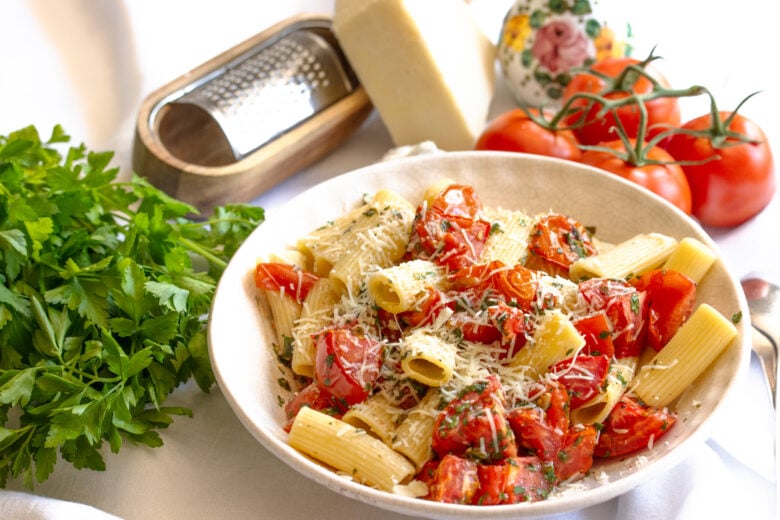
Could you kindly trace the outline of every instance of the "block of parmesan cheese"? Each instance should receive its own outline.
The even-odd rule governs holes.
[[[463,150],[472,148],[485,125],[494,91],[495,71],[495,46],[479,28],[463,0],[335,0],[333,30],[348,59],[387,128],[397,147],[431,140],[442,150]]]

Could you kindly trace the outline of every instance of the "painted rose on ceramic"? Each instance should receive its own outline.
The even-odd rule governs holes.
[[[587,59],[594,57],[593,43],[580,29],[579,25],[574,20],[562,18],[551,21],[537,30],[531,50],[532,54],[538,61],[540,65],[553,73],[559,73],[584,64]]]
[[[521,105],[537,107],[557,105],[567,84],[571,80],[571,68],[586,66],[596,60],[611,56],[618,57],[629,54],[627,23],[608,23],[609,10],[599,5],[597,1],[579,0],[517,0],[505,16],[498,45],[498,55],[502,70],[509,87]],[[625,27],[625,32],[616,31],[614,27]]]

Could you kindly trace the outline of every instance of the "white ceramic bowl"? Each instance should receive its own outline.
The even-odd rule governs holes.
[[[552,514],[584,508],[612,498],[661,473],[684,459],[692,447],[706,439],[711,418],[747,370],[750,353],[747,306],[739,285],[721,260],[716,263],[698,288],[698,302],[708,302],[728,318],[740,310],[745,318],[738,326],[739,337],[679,399],[675,408],[681,418],[652,451],[643,452],[644,463],[639,464],[636,457],[596,462],[593,473],[604,472],[609,478],[605,484],[592,477],[582,480],[582,488],[541,502],[486,507],[445,504],[398,496],[372,489],[335,475],[287,445],[283,425],[286,419],[276,397],[283,393],[277,382],[279,374],[271,347],[273,334],[269,317],[257,306],[252,274],[257,258],[291,244],[300,236],[358,204],[363,195],[387,187],[398,191],[416,204],[427,185],[444,176],[473,186],[485,205],[521,209],[531,213],[552,210],[570,215],[588,226],[595,226],[600,239],[617,242],[640,232],[659,232],[679,238],[691,235],[717,249],[714,243],[694,221],[654,194],[609,174],[570,162],[534,156],[497,152],[454,152],[379,163],[336,177],[300,194],[279,211],[271,213],[234,256],[218,285],[209,324],[210,355],[219,386],[242,423],[263,446],[295,470],[336,492],[374,506],[414,516],[432,518],[518,518]]]

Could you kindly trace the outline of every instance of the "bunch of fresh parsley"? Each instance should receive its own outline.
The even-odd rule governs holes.
[[[78,468],[105,469],[100,449],[105,441],[115,453],[126,440],[154,447],[163,444],[157,430],[168,426],[176,415],[192,416],[190,409],[162,406],[175,387],[192,378],[206,393],[214,383],[208,355],[205,325],[217,281],[232,254],[264,217],[262,208],[245,205],[228,205],[216,209],[207,220],[194,220],[195,208],[172,198],[136,175],[127,183],[117,182],[117,169],[108,167],[113,153],[91,153],[83,146],[66,146],[70,139],[58,125],[45,143],[33,126],[0,137],[0,487],[5,487],[9,477],[22,479],[28,488],[49,478],[59,455]]]

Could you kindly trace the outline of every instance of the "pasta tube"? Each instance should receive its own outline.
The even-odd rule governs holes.
[[[400,346],[401,354],[401,367],[406,376],[427,385],[436,387],[444,385],[451,380],[456,362],[456,347],[433,335],[423,330],[417,330],[402,339]]]
[[[710,305],[703,302],[680,328],[662,350],[647,364],[641,367],[631,390],[646,403],[655,406],[666,406],[678,397],[714,360],[733,340],[737,335],[736,327]]]
[[[576,329],[570,320],[558,308],[545,313],[533,334],[533,340],[524,346],[510,361],[510,366],[519,368],[526,367],[527,373],[531,378],[535,379],[547,372],[550,366],[559,361],[571,356],[585,345],[585,340]]]
[[[383,269],[371,275],[368,280],[367,289],[378,306],[392,313],[398,313],[415,308],[418,301],[421,297],[427,295],[427,287],[432,284],[436,286],[440,285],[444,277],[442,269],[432,262],[424,260],[412,260],[392,267]]]
[[[590,278],[609,278],[624,279],[630,276],[643,273],[659,266],[666,260],[677,245],[676,239],[659,233],[638,234],[630,239],[615,245],[615,247],[597,255],[587,257],[576,260],[570,267],[569,275],[572,280],[579,281]]]
[[[663,268],[676,271],[685,275],[697,284],[700,282],[706,273],[717,258],[715,251],[703,243],[690,237],[687,237],[682,239],[665,263]]]
[[[392,491],[393,486],[407,482],[414,475],[415,467],[405,457],[386,445],[380,440],[367,434],[365,430],[353,427],[345,422],[305,406],[297,414],[292,424],[288,437],[288,442],[290,446],[350,476],[357,481],[387,491]]]

